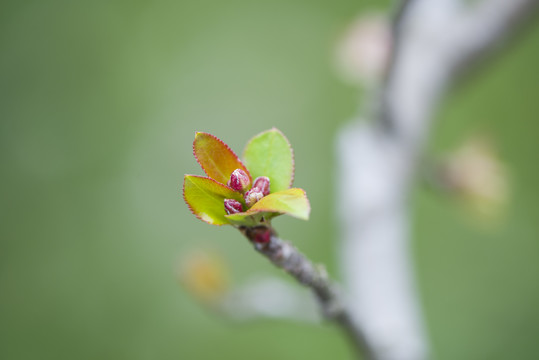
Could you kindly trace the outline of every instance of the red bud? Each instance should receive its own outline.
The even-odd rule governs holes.
[[[241,169],[237,169],[233,171],[227,184],[231,188],[236,191],[243,192],[248,188],[250,184],[250,180],[249,177],[246,172]]]
[[[241,203],[236,200],[232,199],[225,199],[224,202],[224,207],[227,214],[229,215],[238,213],[243,212],[243,208]]]
[[[262,192],[264,196],[267,196],[270,192],[270,182],[269,178],[264,176],[259,176],[261,177],[256,178],[253,185],[253,188],[257,188]]]

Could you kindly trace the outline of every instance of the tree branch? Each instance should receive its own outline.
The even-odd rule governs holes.
[[[513,32],[529,18],[535,15],[539,5],[539,1],[535,0],[483,0],[469,10],[461,17],[461,21],[454,26],[455,31],[454,36],[455,55],[454,66],[454,73],[459,73],[464,69],[490,53],[511,36]]]
[[[359,354],[362,354],[364,359],[376,359],[365,337],[362,330],[352,319],[335,284],[329,278],[323,266],[316,266],[290,243],[279,238],[272,227],[266,226],[258,226],[256,227],[239,227],[241,231],[253,245],[255,249],[269,260],[277,267],[282,269],[297,280],[298,282],[311,289],[315,295],[321,307],[323,315],[328,319],[338,323],[350,340]]]
[[[337,139],[338,164],[338,206],[342,235],[341,263],[346,288],[354,301],[350,311],[362,328],[377,358],[386,360],[417,360],[429,358],[428,342],[425,335],[409,252],[410,244],[409,198],[418,167],[417,163],[426,141],[435,109],[446,90],[467,65],[495,46],[514,29],[524,14],[537,5],[537,0],[484,0],[470,4],[462,0],[406,0],[393,23],[393,49],[386,80],[374,103],[380,106],[368,121],[356,122],[343,128]]]

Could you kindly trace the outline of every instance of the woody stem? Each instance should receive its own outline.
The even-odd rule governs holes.
[[[337,285],[329,278],[323,266],[317,266],[289,242],[279,238],[274,229],[269,226],[258,226],[254,227],[240,227],[239,229],[253,245],[256,250],[268,259],[276,266],[292,276],[300,283],[313,291],[321,307],[321,311],[326,319],[336,322],[348,336],[356,351],[361,354],[363,359],[374,360],[375,356],[366,339],[362,330],[352,317],[345,304]]]

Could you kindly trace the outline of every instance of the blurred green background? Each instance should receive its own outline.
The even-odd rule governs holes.
[[[281,274],[255,253],[234,229],[208,226],[192,217],[180,196],[183,173],[203,174],[192,156],[191,144],[196,130],[212,132],[239,153],[250,136],[275,125],[290,138],[296,153],[296,185],[306,189],[313,207],[310,222],[282,218],[275,221],[279,232],[315,260],[328,264],[330,272],[337,275],[335,223],[333,217],[333,147],[335,130],[355,114],[358,104],[358,89],[340,82],[333,68],[334,48],[343,30],[363,9],[387,9],[390,1],[315,0],[231,1],[3,1],[0,6],[0,128],[2,169],[0,247],[0,359],[346,359],[352,357],[346,343],[336,328],[265,320],[236,326],[208,312],[180,287],[174,272],[181,255],[199,246],[223,253],[230,263],[233,280],[238,284],[255,273]],[[536,120],[539,112],[539,24],[532,24],[515,43],[468,81],[460,85],[444,103],[433,131],[432,152],[450,151],[477,129],[489,131],[512,175],[512,198],[504,222],[488,230],[474,223],[456,202],[420,188],[414,197],[414,247],[419,283],[434,354],[437,359],[537,359],[539,332],[539,126]]]

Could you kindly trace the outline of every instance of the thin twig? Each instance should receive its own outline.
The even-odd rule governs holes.
[[[324,268],[314,264],[294,246],[290,243],[279,238],[271,226],[258,226],[256,227],[240,227],[240,231],[250,240],[256,250],[267,258],[276,266],[282,269],[293,277],[299,282],[313,291],[320,304],[323,314],[326,318],[339,324],[363,359],[374,360],[375,356],[366,339],[360,327],[353,320],[343,301],[336,284],[330,280]]]

